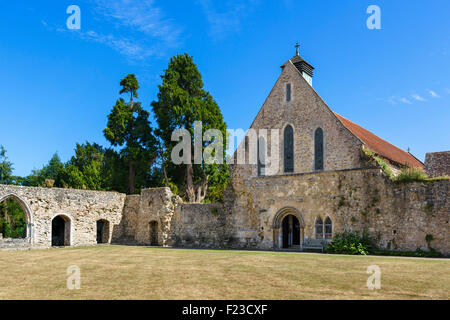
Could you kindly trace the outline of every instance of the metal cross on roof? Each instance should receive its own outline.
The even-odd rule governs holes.
[[[299,50],[300,44],[297,42],[295,46],[296,50],[296,55],[299,56]]]

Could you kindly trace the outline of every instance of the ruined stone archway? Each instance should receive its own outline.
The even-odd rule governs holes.
[[[304,239],[304,235],[305,223],[302,215],[296,208],[290,207],[284,207],[276,213],[273,219],[272,227],[273,231],[273,245],[274,249],[283,249],[283,220],[286,224],[286,218],[289,219],[289,216],[293,216],[290,219],[293,223],[294,228],[292,232],[298,232],[300,233],[297,235],[292,234],[292,238],[295,239],[298,237],[299,241],[299,249],[301,250],[303,246]],[[298,223],[298,231],[296,227],[296,223]]]
[[[54,216],[51,220],[51,229],[50,236],[51,246],[59,247],[66,246],[71,246],[72,242],[72,219],[68,216],[63,214],[59,214]]]
[[[17,195],[13,193],[9,193],[9,194],[2,196],[0,196],[0,203],[6,200],[11,199],[17,202],[21,208],[24,214],[25,218],[26,227],[25,229],[26,231],[24,236],[31,244],[34,235],[33,232],[33,217],[31,209],[28,204],[27,202]]]
[[[96,221],[96,228],[97,234],[96,238],[97,240],[97,244],[102,244],[109,243],[110,241],[110,224],[108,220],[105,219],[101,219]]]

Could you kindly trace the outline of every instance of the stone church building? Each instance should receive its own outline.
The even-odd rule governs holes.
[[[450,256],[449,220],[450,216],[449,179],[418,182],[395,183],[386,172],[391,172],[394,176],[405,166],[425,169],[430,177],[450,175],[450,151],[427,154],[425,165],[408,152],[402,150],[333,111],[312,87],[314,68],[297,54],[281,66],[281,74],[250,127],[257,133],[264,129],[270,132],[265,136],[257,135],[258,160],[253,164],[234,164],[230,166],[231,180],[226,190],[224,204],[186,204],[168,188],[146,189],[139,195],[126,196],[120,193],[50,188],[36,188],[0,185],[0,201],[13,197],[22,207],[26,215],[27,229],[24,239],[0,239],[0,247],[61,246],[94,245],[98,243],[132,244],[176,247],[297,250],[321,247],[331,240],[333,236],[346,230],[367,231],[381,249],[413,251],[419,248],[426,251],[431,248]],[[255,146],[254,138],[247,135],[239,147],[248,161],[251,148]],[[280,148],[271,148],[275,144],[270,133],[274,128],[280,133],[277,142]],[[278,159],[274,169],[272,159]]]

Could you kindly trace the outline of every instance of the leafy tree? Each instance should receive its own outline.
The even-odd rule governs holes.
[[[17,185],[21,186],[26,184],[27,178],[25,177],[17,176],[13,176],[12,181],[13,182],[10,184]]]
[[[126,77],[121,80],[120,84],[122,88],[119,94],[130,93],[130,108],[133,104],[133,98],[138,98],[137,91],[139,89],[139,85],[137,80],[134,74],[128,74]]]
[[[167,177],[165,184],[173,183],[179,188],[185,191],[181,194],[190,202],[197,203],[204,201],[216,201],[223,198],[223,191],[228,181],[229,172],[225,164],[192,164],[175,165],[169,160],[171,153],[177,142],[171,141],[172,132],[178,129],[183,128],[189,131],[192,138],[194,131],[194,121],[202,121],[202,133],[209,129],[216,129],[221,131],[224,145],[226,137],[226,125],[218,105],[208,92],[204,90],[201,75],[189,54],[172,57],[162,79],[162,83],[159,87],[158,100],[151,103],[157,120],[158,127],[155,131],[165,149],[161,154],[163,170]],[[202,152],[209,143],[203,141]]]
[[[56,152],[50,160],[47,165],[45,165],[42,169],[36,170],[32,170],[32,174],[26,177],[22,185],[31,186],[48,186],[63,187],[61,180],[61,175],[65,165],[61,162],[60,158]],[[51,186],[46,184],[51,183]]]
[[[134,74],[129,74],[120,81],[122,88],[119,94],[130,93],[130,100],[128,104],[121,97],[116,103],[108,117],[107,127],[104,131],[104,135],[113,147],[122,147],[120,154],[122,160],[124,160],[128,168],[128,185],[127,192],[131,194],[135,193],[137,187],[141,187],[140,183],[145,179],[145,175],[150,168],[156,157],[156,141],[150,126],[149,113],[141,107],[140,102],[134,102],[133,98],[138,98],[137,90],[139,89],[138,82]]]
[[[6,151],[2,145],[0,145],[0,184],[11,184],[13,180],[12,172],[13,170],[13,166],[11,162],[8,159],[6,155]]]
[[[25,214],[20,206],[15,200],[11,199],[7,199],[0,203],[0,233],[2,233],[5,238],[19,238],[25,236],[25,229],[26,225],[25,218]]]
[[[127,164],[125,160],[119,153],[112,149],[106,149],[104,156],[103,172],[104,178],[104,189],[110,191],[112,190],[123,193],[127,193],[128,189],[128,170]]]
[[[59,185],[60,185],[59,181],[60,173],[64,166],[58,154],[56,153],[55,153],[50,160],[48,164],[41,169],[41,174],[44,179],[48,179],[53,180]]]
[[[61,175],[61,182],[64,188],[70,188],[95,190],[116,191],[126,193],[127,191],[128,168],[124,158],[117,152],[112,149],[105,149],[96,143],[91,143],[87,142],[83,144],[76,144],[75,155],[65,165]],[[145,186],[146,177],[137,177],[136,184]],[[139,167],[136,172],[141,172]]]
[[[61,180],[62,186],[65,188],[82,189],[87,189],[86,183],[85,182],[85,178],[83,174],[78,168],[78,167],[72,164],[68,163],[64,166],[64,170],[62,172],[61,176]]]
[[[99,190],[104,190],[103,161],[105,152],[101,146],[95,143],[86,142],[85,144],[76,144],[75,154],[67,164],[66,162],[61,178],[61,182],[64,187],[68,187],[80,189]]]

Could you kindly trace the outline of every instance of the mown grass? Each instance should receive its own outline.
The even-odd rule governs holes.
[[[265,252],[173,249],[115,246],[100,246],[85,248],[73,248],[27,251],[0,251],[0,299],[450,299],[450,261],[443,259],[431,259],[365,256],[350,256]],[[370,291],[367,287],[367,267],[375,264],[381,268],[381,290]],[[66,269],[75,264],[81,269],[81,290],[68,290],[66,284],[67,278]]]

